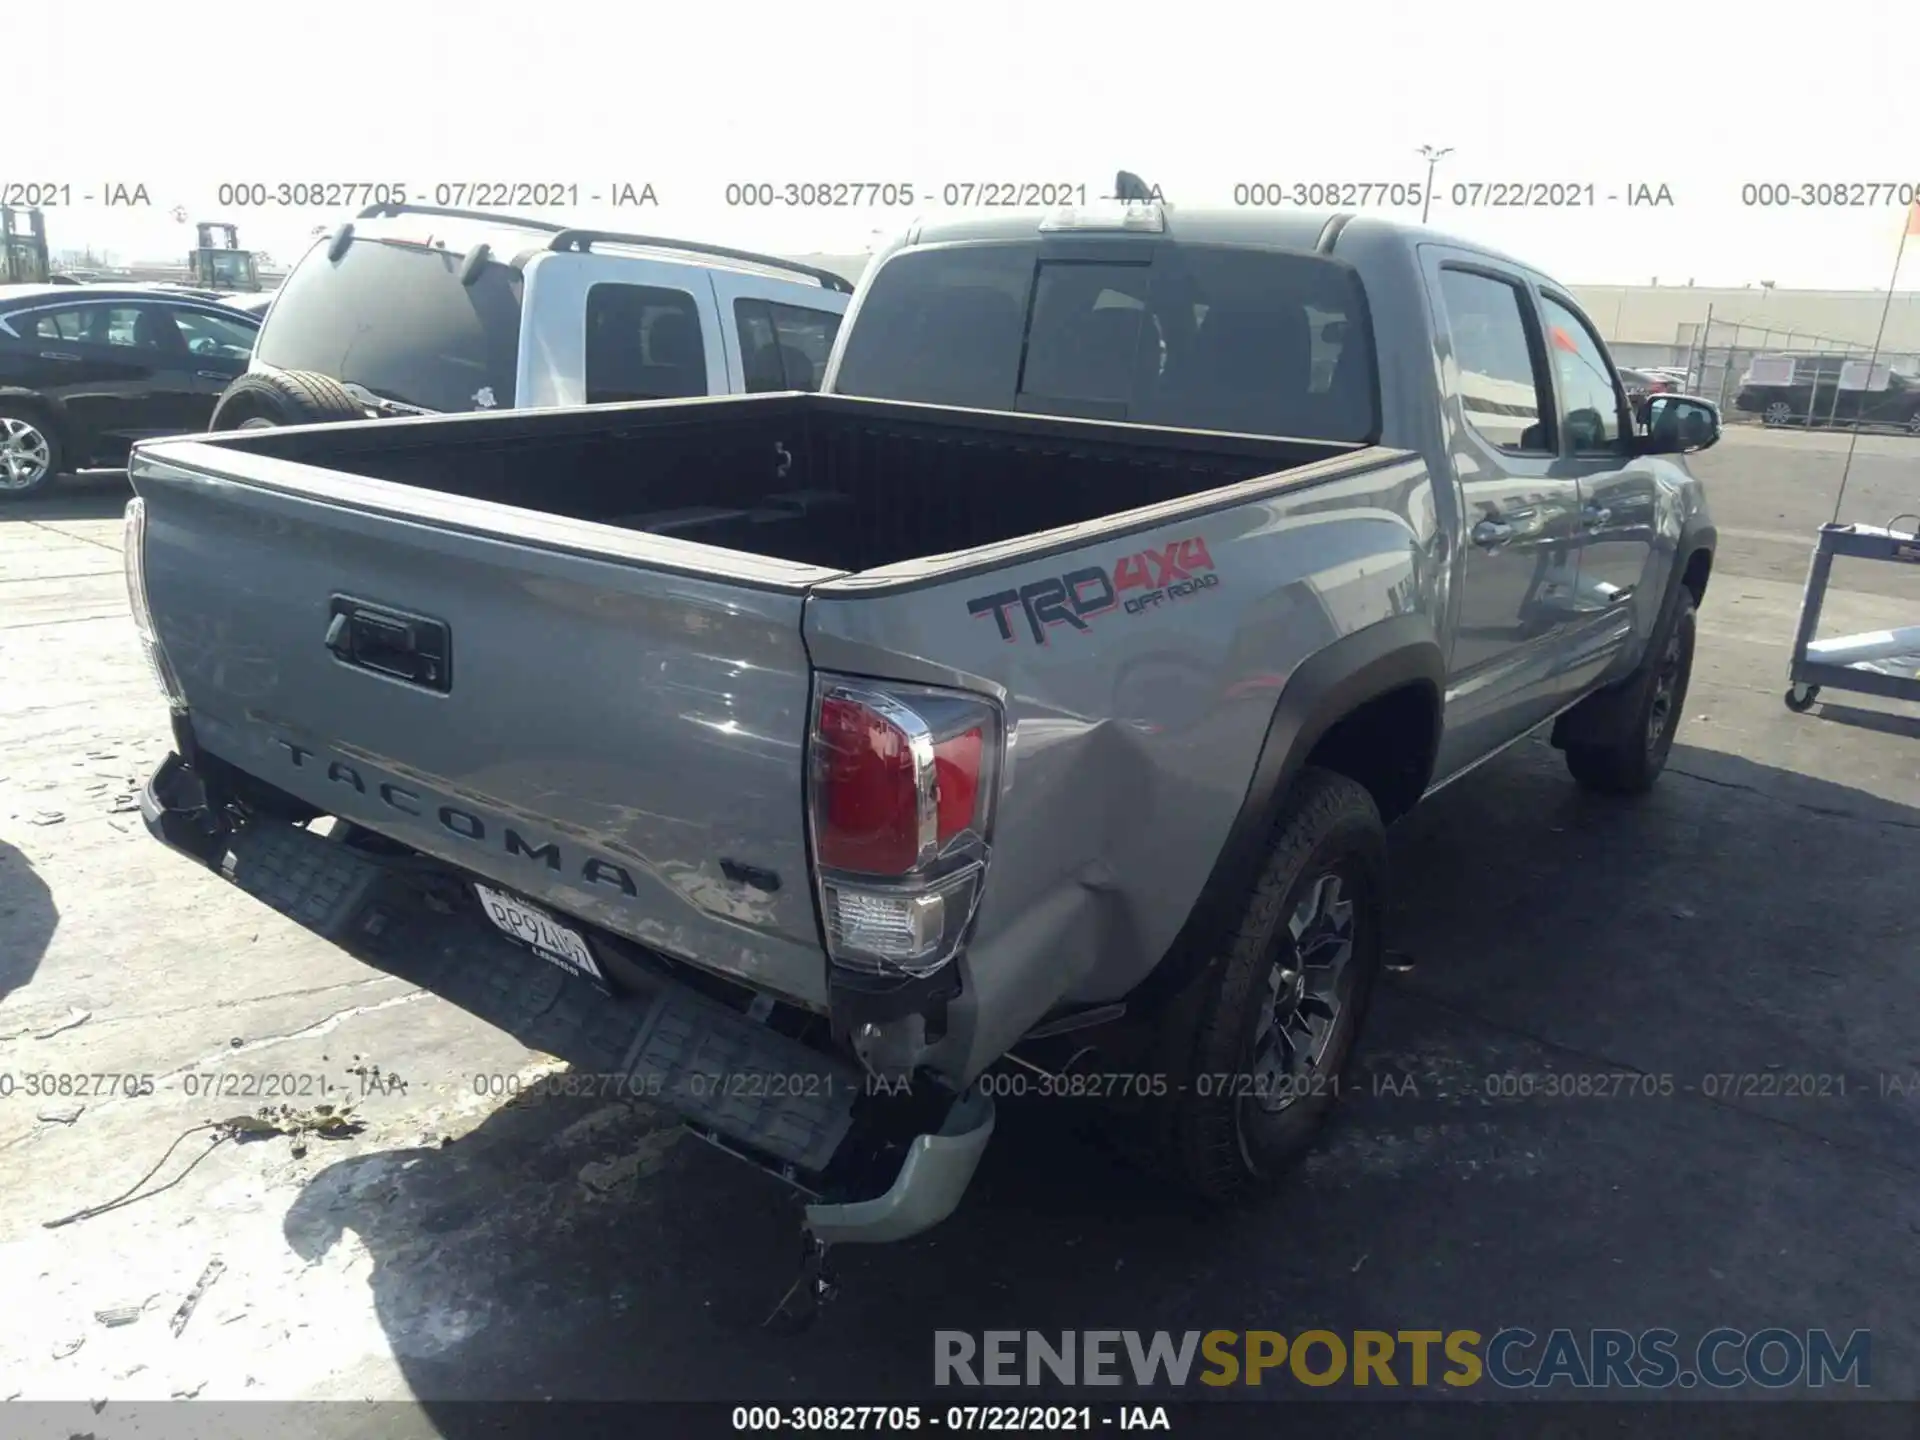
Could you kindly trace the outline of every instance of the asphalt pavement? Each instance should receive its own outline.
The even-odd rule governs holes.
[[[134,788],[164,752],[165,718],[130,634],[118,551],[125,482],[92,477],[0,513],[0,1066],[14,1081],[0,1121],[0,1399],[95,1401],[94,1429],[139,1400],[339,1398],[404,1402],[369,1419],[343,1408],[327,1433],[477,1435],[490,1424],[469,1398],[840,1399],[924,1394],[936,1329],[1672,1328],[1871,1330],[1874,1393],[1920,1400],[1920,1004],[1914,878],[1920,871],[1920,709],[1838,695],[1805,717],[1782,707],[1785,661],[1812,535],[1833,510],[1848,437],[1736,430],[1699,462],[1723,536],[1678,747],[1654,796],[1623,804],[1582,795],[1544,742],[1526,742],[1426,805],[1395,833],[1395,943],[1409,964],[1384,979],[1350,1092],[1319,1149],[1276,1197],[1222,1214],[1182,1206],[1108,1155],[1069,1101],[1012,1102],[963,1211],[917,1242],[839,1256],[843,1294],[808,1334],[777,1338],[759,1324],[794,1274],[796,1212],[780,1186],[674,1130],[646,1105],[532,1085],[553,1063],[405,983],[366,969],[152,842],[130,808]],[[1920,507],[1920,442],[1872,436],[1858,441],[1843,518],[1880,520]],[[1874,629],[1920,613],[1920,571],[1837,570],[1827,614],[1838,629]],[[275,1100],[352,1107],[353,1132],[218,1145],[191,1127]],[[154,1093],[74,1096],[28,1095],[24,1076],[152,1076]],[[1546,1075],[1655,1077],[1575,1097],[1543,1093]],[[157,1164],[154,1195],[58,1228],[44,1223],[115,1199]]]

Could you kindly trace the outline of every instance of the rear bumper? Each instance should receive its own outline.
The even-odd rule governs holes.
[[[974,1091],[952,1102],[926,1133],[900,1133],[898,1109],[870,1093],[860,1070],[839,1055],[817,1050],[670,976],[648,973],[611,996],[516,944],[485,921],[461,872],[437,865],[398,866],[285,821],[258,819],[228,830],[211,823],[203,781],[179,755],[168,755],[142,790],[139,809],[151,835],[372,966],[423,987],[583,1072],[612,1077],[608,1088],[657,1104],[709,1140],[769,1170],[807,1195],[807,1226],[824,1243],[881,1243],[907,1238],[944,1220],[959,1204],[994,1128],[992,1103]]]

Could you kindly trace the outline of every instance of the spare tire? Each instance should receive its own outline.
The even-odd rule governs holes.
[[[313,424],[368,418],[368,410],[331,377],[306,371],[248,372],[235,379],[218,399],[209,427],[214,431]]]

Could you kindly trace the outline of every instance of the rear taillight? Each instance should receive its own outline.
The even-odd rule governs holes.
[[[154,627],[146,588],[145,567],[146,509],[143,499],[135,497],[126,506],[123,525],[123,565],[132,620],[145,660],[158,688],[173,712],[185,715],[188,708],[184,691],[174,673]]]
[[[831,957],[838,965],[874,973],[929,974],[954,959],[970,925],[988,863],[992,805],[997,786],[1001,748],[1000,715],[993,703],[961,693],[822,677],[816,693],[810,761],[810,812],[821,903]]]

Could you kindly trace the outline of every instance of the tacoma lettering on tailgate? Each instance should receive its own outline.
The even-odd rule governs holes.
[[[1016,642],[1012,613],[1021,612],[1036,644],[1047,645],[1049,628],[1060,624],[1085,633],[1092,619],[1120,609],[1130,616],[1201,593],[1220,583],[1204,538],[1196,536],[1175,540],[1165,546],[1128,555],[1117,562],[1110,573],[1103,566],[1090,566],[967,601],[969,613],[977,618],[992,615],[1003,641]]]
[[[639,894],[634,879],[625,868],[600,856],[563,854],[557,841],[536,844],[511,826],[445,803],[385,779],[364,766],[325,757],[306,747],[275,736],[271,743],[287,753],[293,767],[322,774],[327,782],[345,787],[364,797],[375,798],[388,809],[417,820],[435,820],[441,829],[456,838],[501,850],[505,855],[579,878],[582,884],[613,888],[630,897]]]

